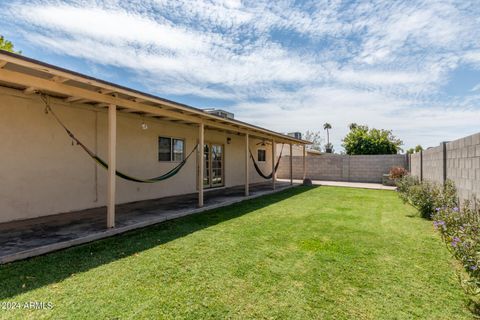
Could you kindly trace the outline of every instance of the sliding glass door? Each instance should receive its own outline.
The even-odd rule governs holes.
[[[217,144],[208,143],[204,145],[204,176],[203,183],[205,188],[218,187],[224,185],[224,149],[223,145]]]

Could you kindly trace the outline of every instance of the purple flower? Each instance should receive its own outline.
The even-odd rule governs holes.
[[[477,270],[478,267],[475,265],[471,266],[468,268],[473,271]]]
[[[455,236],[452,240],[451,244],[454,248],[455,247],[457,246],[459,242],[461,242],[460,238],[456,237]]]
[[[442,227],[442,228],[445,232],[446,228],[445,221],[439,220],[440,221],[435,221],[433,222],[434,226],[434,227],[436,230],[440,227]]]
[[[459,210],[459,208],[458,207],[454,207],[453,210],[454,212],[458,212]]]
[[[434,209],[436,210],[434,211],[439,212],[440,210],[440,208],[438,207]]]

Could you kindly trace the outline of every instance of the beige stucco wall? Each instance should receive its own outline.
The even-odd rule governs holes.
[[[78,146],[73,146],[70,139],[50,115],[45,114],[43,104],[38,96],[28,96],[13,90],[0,88],[0,222],[29,218],[95,207],[104,206],[106,202],[106,171],[100,167]],[[158,161],[158,136],[185,138],[187,155],[197,142],[198,128],[180,124],[132,115],[118,113],[117,124],[117,169],[130,175],[145,178],[161,175],[177,164]],[[107,113],[81,104],[66,104],[57,100],[52,100],[54,110],[66,125],[91,149],[96,150],[102,159],[107,159]],[[117,178],[117,203],[121,203],[196,192],[197,156],[193,155],[177,175],[170,179],[154,184],[141,184]],[[244,184],[245,155],[244,136],[231,135],[223,132],[206,130],[204,141],[225,144],[225,187]],[[265,173],[271,172],[271,148],[267,146],[267,161],[260,164]],[[250,183],[265,182],[250,164]],[[251,151],[256,155],[257,139],[250,139]],[[148,126],[148,130],[141,130],[141,124],[144,119]],[[227,137],[231,137],[231,144],[226,143]]]

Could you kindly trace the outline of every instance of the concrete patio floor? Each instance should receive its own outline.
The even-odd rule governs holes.
[[[197,209],[197,194],[182,195],[117,205],[116,210],[116,227],[112,229],[106,229],[106,208],[102,207],[73,212],[64,213],[32,219],[9,222],[0,224],[0,264],[6,263],[35,256],[108,237],[128,231],[144,227],[180,217],[224,206],[276,192],[292,187],[288,182],[277,182],[276,191],[272,190],[271,183],[259,184],[250,186],[250,197],[244,197],[244,187],[226,188],[206,191],[204,195],[204,207]]]

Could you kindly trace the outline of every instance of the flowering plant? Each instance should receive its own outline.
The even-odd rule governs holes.
[[[405,168],[401,167],[391,167],[389,173],[390,179],[397,180],[395,179],[400,179],[407,175],[408,173],[408,172]]]
[[[415,177],[407,176],[397,181],[397,190],[402,200],[411,204],[416,207],[424,218],[432,219],[434,228],[439,231],[447,247],[454,257],[460,261],[468,277],[464,277],[460,276],[461,282],[466,291],[475,295],[480,295],[480,202],[473,203],[466,201],[460,206],[455,186],[452,181],[448,181],[442,186],[437,185],[429,182],[421,182]]]
[[[468,279],[461,280],[465,287],[471,294],[480,294],[480,210],[476,210],[474,206],[468,202],[464,202],[462,208],[455,206],[447,206],[437,207],[433,216],[434,222],[434,226],[440,233],[447,246],[452,253],[462,264],[465,270],[469,275]]]

